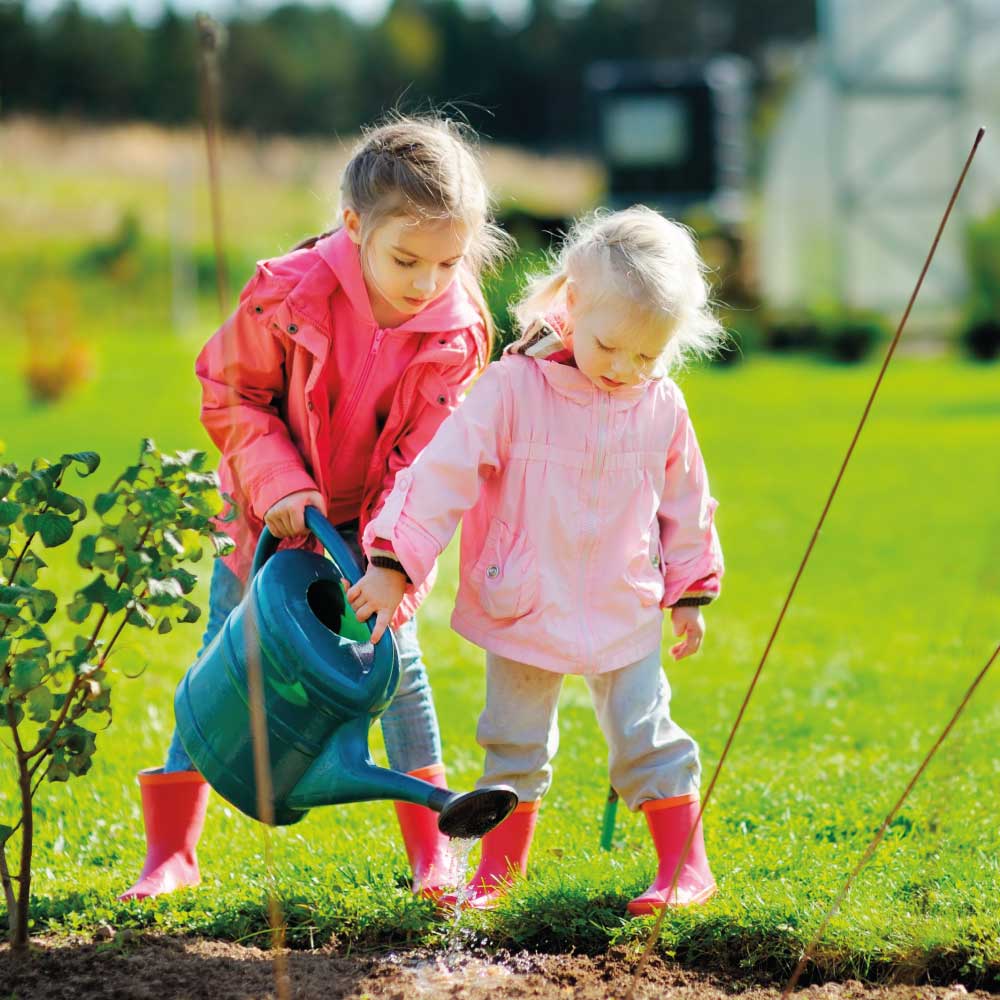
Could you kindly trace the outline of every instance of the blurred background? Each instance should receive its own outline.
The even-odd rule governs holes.
[[[648,202],[694,226],[715,272],[716,293],[734,341],[720,362],[742,362],[758,351],[807,351],[846,362],[862,360],[884,338],[903,307],[978,124],[1000,123],[1000,8],[995,0],[629,0],[344,0],[340,3],[209,2],[0,0],[0,291],[5,311],[5,366],[18,365],[31,401],[54,399],[92,377],[108,331],[206,336],[251,273],[254,260],[278,254],[332,222],[340,168],[358,128],[389,111],[439,109],[465,118],[479,133],[501,220],[518,238],[524,255],[491,280],[488,290],[500,327],[507,329],[506,302],[524,270],[573,216],[597,206]],[[1000,352],[1000,159],[986,151],[979,158],[924,290],[906,345],[915,350],[958,350],[987,361]],[[205,127],[215,148],[216,195],[210,191]]]

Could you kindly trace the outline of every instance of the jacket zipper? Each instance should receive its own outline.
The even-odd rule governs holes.
[[[354,391],[343,414],[339,419],[343,422],[349,422],[353,416],[361,396],[365,388],[379,348],[386,334],[386,330],[378,329],[374,338],[361,373],[356,382]],[[344,436],[340,436],[336,445],[327,462],[327,468],[333,469],[341,447]]]
[[[589,535],[587,552],[582,576],[584,593],[581,606],[586,607],[587,589],[594,549],[597,543],[597,531],[599,524],[598,507],[601,479],[605,459],[606,435],[605,403],[610,404],[610,400],[600,392],[597,396],[597,443],[591,472],[593,488],[591,494],[590,511],[591,529]],[[584,660],[589,664],[596,648],[596,642],[590,622],[591,615],[585,613],[587,645]]]

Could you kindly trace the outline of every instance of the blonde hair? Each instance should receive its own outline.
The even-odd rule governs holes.
[[[617,212],[600,210],[574,223],[549,270],[530,279],[512,311],[521,329],[526,330],[534,320],[547,314],[563,301],[567,283],[573,279],[585,304],[594,304],[613,295],[651,317],[669,324],[673,331],[658,365],[658,375],[681,366],[691,358],[715,354],[726,336],[711,304],[705,274],[708,269],[698,254],[691,230],[646,207],[639,205]]]

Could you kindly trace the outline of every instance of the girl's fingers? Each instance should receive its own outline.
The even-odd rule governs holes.
[[[384,609],[378,612],[375,626],[372,632],[371,640],[373,644],[378,642],[386,630],[391,620],[391,614],[388,610]]]

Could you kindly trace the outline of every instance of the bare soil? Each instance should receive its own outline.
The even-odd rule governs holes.
[[[273,998],[340,1000],[483,1000],[496,997],[595,1000],[626,997],[634,970],[634,957],[623,953],[591,957],[576,955],[512,954],[480,955],[398,951],[377,955],[346,955],[331,949],[284,953],[285,979],[279,992],[274,955],[270,951],[217,941],[149,935],[109,934],[105,940],[36,940],[28,959],[16,960],[6,945],[0,946],[0,995],[5,1000],[80,1000],[132,998],[139,1000],[243,1000]],[[634,999],[720,1000],[739,996],[756,1000],[779,1000],[782,984],[768,986],[691,972],[656,958],[651,960],[635,990]],[[993,995],[980,991],[969,993],[963,986],[867,985],[852,981],[808,986],[796,996],[812,1000],[983,1000]]]

